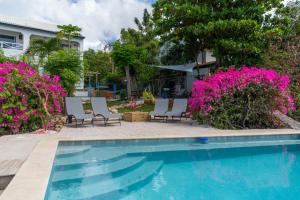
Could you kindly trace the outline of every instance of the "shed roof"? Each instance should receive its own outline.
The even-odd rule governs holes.
[[[188,63],[190,64],[176,65],[156,65],[152,67],[157,67],[162,69],[166,69],[178,71],[191,72],[193,72],[193,69],[196,65],[196,63]]]
[[[212,62],[208,62],[199,64],[195,62],[196,63],[191,63],[179,65],[156,65],[152,67],[157,67],[162,69],[166,69],[178,71],[189,72],[193,72],[193,69],[197,66],[199,66],[201,68],[210,67],[208,66],[215,64],[216,62],[214,61],[210,61]]]

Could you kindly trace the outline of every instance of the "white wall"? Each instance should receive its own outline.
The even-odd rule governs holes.
[[[186,86],[188,92],[191,92],[193,86],[193,82],[197,80],[196,77],[198,73],[196,68],[195,70],[194,68],[193,73],[189,72],[187,74],[186,78],[187,84],[186,82],[187,86],[187,88]],[[207,68],[201,68],[199,72],[200,75],[206,75],[210,73],[210,69],[209,67]]]
[[[206,55],[205,60],[205,62],[211,62],[216,61],[216,60],[215,56],[214,58],[211,51],[209,50],[205,50],[205,57]],[[202,59],[202,53],[199,53],[197,60],[198,63],[204,63],[204,61]]]
[[[29,47],[30,41],[31,36],[39,36],[49,38],[56,37],[56,33],[53,33],[41,30],[37,30],[10,25],[2,24],[0,24],[0,30],[6,31],[8,33],[14,32],[16,34],[22,34],[23,36],[23,50],[7,49],[3,49],[6,56],[14,57],[18,59],[20,55],[25,53],[26,49]],[[83,61],[83,55],[84,43],[82,38],[75,38],[71,40],[75,42],[76,42],[80,45],[79,48],[81,54],[81,58]],[[83,74],[82,72],[82,77],[80,82],[75,86],[79,89],[83,89],[84,85],[84,81]],[[16,40],[19,41],[21,44],[21,40]],[[19,38],[18,36],[17,39]]]
[[[216,61],[216,58],[212,56],[212,52],[208,50],[206,50],[206,62],[211,62]]]
[[[53,33],[41,30],[34,30],[29,28],[25,28],[21,27],[8,25],[4,24],[0,24],[0,30],[4,30],[7,32],[15,32],[16,34],[21,33],[23,36],[23,44],[24,48],[23,49],[23,54],[25,51],[29,46],[30,41],[30,37],[33,35],[50,38],[55,37],[56,37],[56,33]],[[83,49],[83,39],[79,38],[75,38],[72,40],[80,44],[80,50],[82,53]]]

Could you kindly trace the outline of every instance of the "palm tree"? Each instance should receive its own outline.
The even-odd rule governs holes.
[[[60,45],[60,39],[56,38],[51,38],[49,39],[36,39],[32,40],[30,45],[28,49],[26,50],[26,54],[32,56],[38,56],[39,60],[39,65],[43,65],[46,57],[47,59],[52,51],[53,52],[58,50],[61,48]]]
[[[68,25],[60,25],[56,26],[60,29],[60,32],[57,34],[60,36],[66,37],[68,41],[68,46],[70,50],[71,47],[71,42],[72,38],[79,36],[80,36],[81,28],[77,26],[74,26],[70,24]]]

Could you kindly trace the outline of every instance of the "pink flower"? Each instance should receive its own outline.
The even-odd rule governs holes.
[[[230,68],[227,72],[221,71],[217,72],[214,74],[205,78],[204,80],[195,81],[191,97],[188,102],[192,112],[202,112],[203,114],[207,114],[213,110],[212,104],[220,101],[220,99],[226,95],[230,95],[234,93],[235,90],[242,90],[250,85],[250,84],[259,85],[275,89],[279,92],[280,96],[278,100],[280,103],[279,110],[284,113],[286,113],[290,110],[295,110],[294,102],[288,91],[289,80],[289,76],[283,76],[279,75],[276,71],[262,68],[251,67],[247,67],[243,66],[241,70],[237,70]]]
[[[50,75],[44,75],[40,76],[36,69],[24,63],[2,63],[0,67],[0,118],[4,119],[1,123],[1,127],[9,128],[14,133],[22,128],[23,124],[29,121],[34,117],[39,117],[42,121],[49,117],[45,114],[48,112],[51,114],[62,111],[63,103],[63,97],[67,94],[59,83],[59,76],[54,76],[51,79]],[[12,109],[12,105],[14,105]]]
[[[58,83],[60,79],[60,77],[56,75],[53,76],[53,81],[56,83]]]

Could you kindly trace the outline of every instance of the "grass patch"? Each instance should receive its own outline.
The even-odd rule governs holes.
[[[124,104],[127,102],[125,101],[118,100],[114,101],[107,101],[107,106],[110,107],[118,105]],[[92,108],[91,103],[86,103],[82,105],[84,106],[84,110],[92,110]]]
[[[83,104],[84,110],[92,110],[92,108],[91,103],[85,103]]]
[[[143,104],[142,106],[135,109],[134,111],[137,112],[135,111],[146,112],[150,112],[154,110],[154,105],[149,105]],[[132,110],[130,108],[126,107],[118,109],[118,111],[119,113],[132,112]]]
[[[107,103],[108,107],[117,106],[118,105],[125,104],[128,102],[120,100],[116,100],[114,101],[107,101]]]
[[[137,112],[135,111],[146,112],[150,112],[154,110],[154,105],[148,105],[144,104],[140,106],[133,111]],[[107,101],[108,108],[109,107],[125,104],[127,104],[129,103],[125,101],[121,101],[120,100],[116,101]],[[119,113],[132,112],[132,110],[128,107],[121,107],[123,108],[119,108],[118,111]],[[84,106],[84,110],[92,110],[92,108],[91,103],[87,103],[83,104]]]

